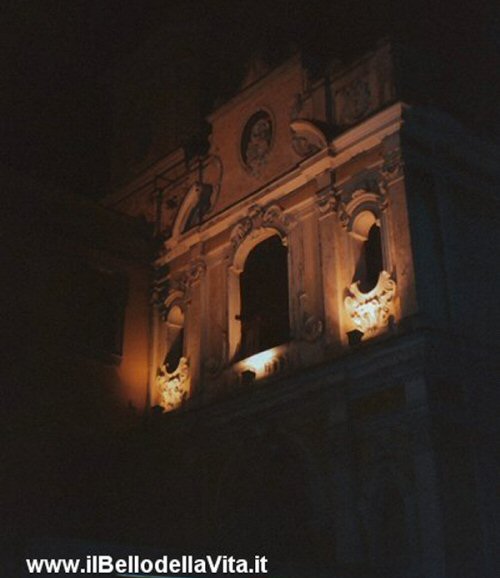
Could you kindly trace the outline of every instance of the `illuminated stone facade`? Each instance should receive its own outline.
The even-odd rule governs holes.
[[[151,407],[161,408],[155,443],[163,443],[183,458],[165,458],[165,496],[176,493],[176,500],[167,507],[175,528],[199,546],[258,551],[266,548],[283,575],[296,575],[309,566],[309,576],[453,577],[448,556],[460,550],[449,508],[466,508],[464,496],[476,501],[469,468],[456,475],[441,454],[450,424],[435,419],[433,400],[445,380],[456,383],[456,392],[462,391],[459,363],[454,368],[446,361],[461,349],[445,337],[460,330],[442,311],[453,311],[443,284],[444,256],[439,233],[438,204],[430,187],[443,184],[436,175],[436,163],[455,171],[450,157],[459,156],[464,132],[448,116],[402,103],[396,91],[394,58],[388,44],[319,80],[312,80],[298,56],[245,87],[207,118],[212,128],[208,154],[187,159],[182,150],[175,151],[105,201],[114,209],[147,219],[154,227],[160,247],[154,262],[149,395]],[[268,287],[270,299],[254,303],[245,291],[255,283],[247,269],[264,246],[276,261],[262,270],[261,286]],[[479,553],[466,561],[486,569],[486,557]],[[468,171],[475,172],[479,162],[470,154]],[[478,517],[474,523],[490,528],[492,521]],[[463,446],[471,461],[476,450]],[[286,296],[273,289],[286,285]],[[453,490],[463,497],[455,504]]]
[[[361,330],[363,340],[395,331],[400,319],[416,313],[414,282],[401,158],[400,129],[406,107],[396,101],[391,76],[391,56],[387,46],[366,58],[354,72],[334,78],[329,90],[339,95],[335,101],[335,124],[346,128],[339,137],[330,139],[323,83],[311,84],[297,56],[237,96],[211,115],[212,133],[210,149],[206,157],[191,160],[191,169],[185,170],[181,150],[156,167],[156,178],[141,193],[118,200],[114,206],[154,221],[165,242],[155,264],[158,274],[155,296],[157,311],[151,375],[156,375],[170,346],[163,321],[174,301],[182,309],[185,319],[183,350],[191,380],[190,395],[192,402],[240,387],[246,363],[238,354],[242,337],[240,277],[249,253],[268,237],[277,236],[287,248],[290,339],[279,345],[278,357],[286,362],[273,363],[273,351],[264,355],[274,376],[281,372],[289,373],[332,358],[332,352],[349,348],[348,335],[351,330]],[[377,286],[361,294],[357,288],[357,268],[372,225],[380,228],[383,266]],[[260,376],[268,374],[254,357],[250,369]],[[160,389],[151,383],[153,404],[160,403]],[[398,250],[393,240],[398,235]]]

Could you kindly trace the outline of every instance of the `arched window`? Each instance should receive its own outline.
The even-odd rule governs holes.
[[[184,354],[184,314],[182,310],[178,305],[174,305],[170,310],[167,319],[167,341],[168,347],[163,364],[171,375],[178,367],[180,361]]]
[[[381,230],[380,225],[373,212],[366,210],[358,214],[355,218],[353,223],[352,232],[355,242],[355,251],[357,255],[355,271],[352,281],[354,283],[358,282],[360,291],[366,293],[373,289],[377,284],[380,273],[384,270],[384,262],[382,244]]]
[[[375,287],[378,281],[380,272],[384,269],[381,239],[381,231],[378,224],[373,224],[369,230],[367,239],[363,243],[359,260],[357,264],[356,271],[353,282],[359,281],[359,287],[362,292],[366,293]]]
[[[241,322],[241,339],[238,357],[242,359],[254,354],[284,343],[288,341],[290,332],[289,315],[287,248],[283,245],[279,235],[273,235],[260,243],[249,253],[245,262],[244,269],[240,276],[240,301],[241,305],[239,318]]]

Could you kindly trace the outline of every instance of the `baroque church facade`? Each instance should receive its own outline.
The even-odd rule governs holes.
[[[144,528],[129,519],[131,536],[150,531],[176,547],[268,555],[273,576],[308,576],[442,578],[495,575],[495,512],[487,506],[494,498],[494,464],[488,452],[496,360],[484,344],[484,330],[492,312],[478,294],[477,275],[495,283],[487,255],[495,243],[487,201],[494,175],[491,151],[451,117],[433,108],[403,102],[393,47],[383,44],[351,64],[333,64],[324,77],[313,79],[298,55],[271,71],[254,62],[238,93],[208,116],[211,132],[208,152],[189,158],[181,148],[151,165],[103,201],[108,209],[149,222],[157,238],[150,295],[147,385],[138,385],[150,425],[146,437],[151,465],[144,467]],[[468,274],[474,262],[476,280]],[[489,231],[478,239],[477,230]]]
[[[12,341],[19,341],[8,392],[15,409],[6,413],[6,430],[19,449],[6,456],[5,469],[15,474],[4,495],[16,504],[6,512],[7,547],[28,545],[47,556],[39,537],[57,535],[97,543],[148,547],[170,555],[213,553],[268,556],[269,576],[365,578],[492,578],[498,576],[498,460],[492,451],[497,437],[496,292],[500,290],[494,256],[498,245],[497,150],[438,107],[422,101],[422,78],[397,46],[383,42],[358,60],[332,63],[318,76],[296,55],[274,69],[255,59],[237,93],[209,114],[210,140],[196,155],[185,147],[135,163],[149,140],[144,121],[140,139],[124,147],[129,178],[96,206],[88,200],[45,192],[21,180],[13,188],[10,226],[24,235],[12,258],[25,266],[10,297],[16,315],[5,319]],[[178,96],[179,110],[190,113],[197,107]],[[160,129],[171,123],[181,132],[182,122],[168,114]]]

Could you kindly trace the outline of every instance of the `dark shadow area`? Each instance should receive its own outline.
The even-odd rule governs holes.
[[[275,235],[259,244],[250,252],[245,263],[245,267],[240,277],[241,305],[241,325],[242,329],[241,346],[239,355],[241,359],[284,343],[289,339],[289,332],[288,261],[288,252],[279,237]]]

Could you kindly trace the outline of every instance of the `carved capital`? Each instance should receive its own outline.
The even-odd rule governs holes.
[[[387,184],[403,176],[404,166],[404,162],[401,154],[401,150],[398,148],[385,153],[383,157],[383,162],[380,173],[385,183]]]
[[[333,188],[329,187],[328,188],[322,189],[316,193],[316,204],[321,215],[325,215],[332,212],[337,210],[338,200],[337,195],[338,193]]]
[[[394,316],[394,300],[396,292],[396,284],[387,271],[381,271],[377,284],[372,290],[366,293],[362,293],[359,289],[358,282],[352,284],[348,289],[349,295],[345,298],[344,303],[345,308],[356,328],[365,335],[374,335],[388,325],[390,318]]]
[[[154,274],[154,279],[150,289],[150,304],[160,309],[160,311],[168,295],[172,289],[170,280],[168,274],[168,269],[165,267],[160,267],[155,269]]]
[[[188,269],[184,274],[181,282],[183,286],[187,289],[195,282],[201,279],[201,277],[205,274],[206,270],[206,263],[201,259],[197,259],[189,263]]]

